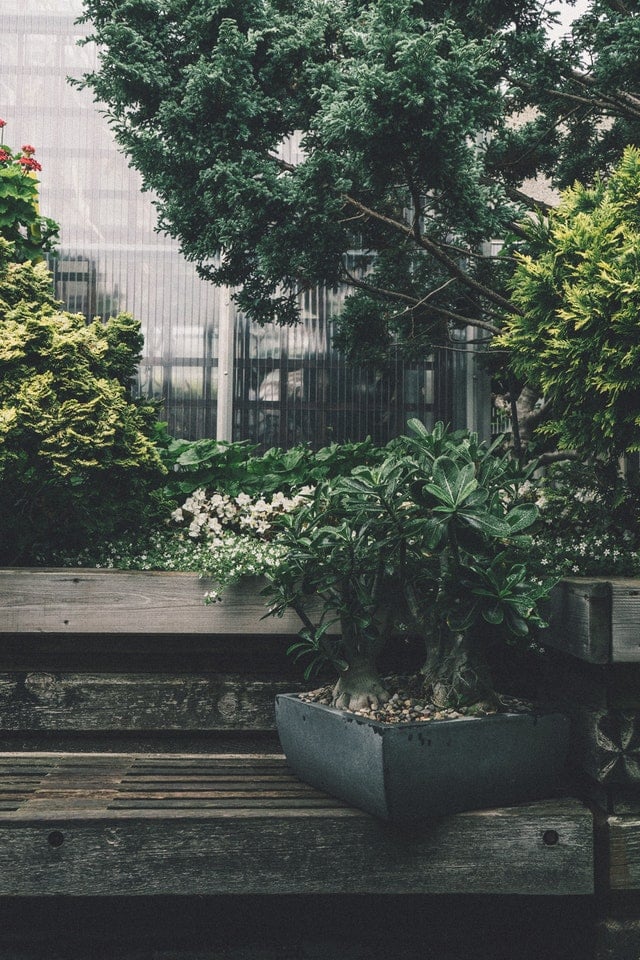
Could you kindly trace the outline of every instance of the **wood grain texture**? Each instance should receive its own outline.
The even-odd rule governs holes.
[[[606,579],[586,579],[564,579],[553,589],[548,615],[549,627],[540,633],[540,640],[546,645],[557,649],[591,663],[603,664],[611,661],[611,587]]]
[[[240,583],[225,590],[223,602],[205,605],[204,594],[214,585],[196,574],[92,569],[1,568],[0,573],[0,633],[37,632],[72,633],[210,634],[231,635],[256,634],[297,634],[301,626],[299,618],[291,611],[283,617],[264,617],[267,609],[260,591],[265,583],[258,578],[246,578]]]
[[[617,579],[611,581],[612,595],[612,661],[619,663],[640,663],[640,579]]]
[[[551,597],[549,615],[549,628],[543,632],[541,638],[545,644],[592,663],[640,663],[640,579],[626,578],[566,578],[557,585]]]
[[[245,675],[185,674],[133,674],[48,673],[42,672],[0,674],[0,727],[4,732],[45,731],[104,732],[153,730],[172,731],[271,730],[275,729],[274,700],[276,693],[300,690],[302,685],[291,680],[251,679]]]
[[[609,872],[608,881],[611,891],[640,891],[640,816],[610,816],[607,821],[608,831],[608,850]]]
[[[0,811],[0,896],[214,894],[412,893],[585,895],[593,892],[592,814],[573,799],[457,815],[410,828],[397,829],[310,789],[303,789],[288,772],[282,757],[201,757],[183,758],[82,755],[57,756],[35,790],[16,810]],[[177,790],[181,775],[208,781],[207,807],[191,801],[190,778]],[[237,796],[229,797],[221,777],[233,776]],[[123,805],[137,786],[138,799],[147,804],[131,808]],[[16,757],[0,757],[0,767],[15,769]],[[253,776],[267,777],[260,787]],[[147,777],[156,777],[150,791]],[[262,789],[268,796],[256,803]]]

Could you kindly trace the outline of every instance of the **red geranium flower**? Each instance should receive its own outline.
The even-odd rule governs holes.
[[[11,159],[10,155],[6,150],[0,149],[0,163],[4,163]]]
[[[32,158],[28,157],[22,157],[17,161],[22,166],[25,171],[28,170],[40,171],[42,168],[39,162]]]
[[[35,148],[28,144],[21,147],[22,151],[26,156],[30,156],[34,154],[35,152]]]
[[[0,119],[0,129],[6,126],[6,121]]]

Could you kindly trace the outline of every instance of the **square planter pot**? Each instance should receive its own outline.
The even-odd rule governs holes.
[[[437,817],[466,810],[502,806],[557,795],[566,761],[569,719],[560,714],[503,714],[486,717],[387,724],[366,719],[339,709],[300,700],[295,694],[283,694],[276,696],[276,721],[281,744],[291,769],[301,780],[383,819],[398,822]]]

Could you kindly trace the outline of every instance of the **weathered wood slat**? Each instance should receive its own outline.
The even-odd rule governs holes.
[[[84,569],[0,568],[0,633],[37,632],[70,633],[210,634],[231,635],[256,634],[297,634],[302,624],[292,611],[283,617],[264,617],[267,609],[260,591],[265,584],[258,578],[245,578],[242,583],[226,588],[223,602],[207,605],[203,596],[214,584],[189,573]]]
[[[140,789],[119,789],[118,794],[118,803],[133,803],[141,801],[178,800],[184,801],[187,806],[189,801],[205,801],[214,805],[217,800],[225,801],[230,800],[240,801],[236,805],[260,803],[260,799],[283,797],[289,799],[315,797],[314,791],[302,785],[281,785],[270,788],[256,789],[246,788],[242,785],[228,789],[202,788],[198,790],[183,789],[173,783],[156,790],[146,788]]]
[[[617,579],[611,581],[612,595],[612,661],[620,663],[640,663],[640,579]]]
[[[50,673],[0,674],[0,728],[4,731],[112,731],[169,730],[200,731],[229,730],[274,730],[274,701],[276,693],[300,689],[302,685],[291,681],[253,680],[244,676],[136,674],[54,674]]]
[[[209,810],[213,812],[225,810],[251,810],[258,811],[263,809],[280,810],[289,810],[294,807],[301,810],[318,808],[335,809],[345,805],[330,798],[283,793],[282,795],[245,798],[247,797],[222,797],[210,799],[197,798],[190,800],[166,797],[132,800],[115,800],[109,806],[109,810],[141,811],[145,810],[180,811],[194,811]]]
[[[129,793],[144,793],[149,796],[160,786],[164,792],[173,791],[195,796],[204,794],[229,795],[233,794],[244,795],[248,793],[263,794],[284,789],[293,790],[290,778],[283,779],[273,782],[250,783],[240,780],[231,781],[218,784],[214,781],[188,782],[184,783],[177,780],[157,780],[152,783],[146,781],[140,782],[132,782],[128,780],[121,785],[120,792]],[[312,792],[312,788],[301,783],[296,785],[295,790],[299,794]]]
[[[640,816],[610,816],[607,821],[608,831],[609,885],[612,891],[640,891]]]
[[[241,818],[236,810],[194,811],[190,820],[165,811],[111,811],[112,819],[81,819],[71,822],[62,815],[8,824],[9,812],[0,817],[0,895],[85,895],[154,895],[169,893],[177,895],[319,893],[394,893],[589,894],[593,891],[590,818],[574,804],[545,815],[544,809],[532,807],[477,815],[461,815],[434,823],[420,831],[400,834],[367,816],[340,816],[335,808],[245,811]],[[561,841],[547,847],[542,838],[549,829],[557,832]]]
[[[549,627],[540,634],[544,644],[556,648],[591,663],[602,664],[610,662],[612,641],[611,628],[611,587],[607,580],[592,579],[564,579],[554,589],[550,602]]]

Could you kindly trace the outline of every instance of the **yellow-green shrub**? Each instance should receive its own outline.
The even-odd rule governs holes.
[[[0,238],[0,563],[32,562],[56,547],[81,545],[97,536],[112,536],[143,519],[163,470],[154,438],[156,424],[154,408],[132,398],[130,385],[143,343],[138,324],[129,314],[87,324],[82,316],[63,312],[53,298],[50,276],[44,264],[11,263],[12,246]]]

